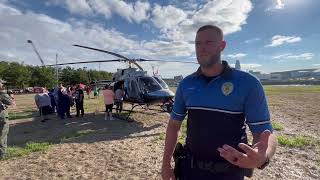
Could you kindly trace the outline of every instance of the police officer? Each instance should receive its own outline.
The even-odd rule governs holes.
[[[3,87],[3,86],[5,82],[1,78],[0,80],[0,158],[3,158],[6,152],[7,146],[7,135],[9,131],[8,117],[7,106],[12,104],[13,102],[12,98],[6,93],[4,92]]]
[[[263,88],[260,82],[253,76],[248,73],[231,68],[226,61],[221,61],[221,53],[227,45],[223,38],[223,32],[218,26],[207,25],[200,28],[197,32],[195,42],[196,53],[198,62],[200,66],[198,70],[181,81],[177,89],[174,105],[167,128],[162,168],[162,178],[166,180],[172,179],[176,179],[173,169],[170,163],[176,145],[178,133],[182,122],[188,113],[186,143],[184,146],[184,156],[180,160],[179,171],[178,179],[223,179],[242,180],[246,176],[250,177],[254,168],[263,169],[269,162],[275,151],[277,143],[275,136],[272,133],[272,126],[270,122],[270,117]],[[246,124],[247,124],[253,136],[252,146],[248,145],[246,130]]]

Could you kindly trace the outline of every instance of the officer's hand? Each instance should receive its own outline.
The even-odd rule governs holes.
[[[268,129],[262,133],[260,137],[260,141],[251,147],[243,143],[239,143],[239,146],[245,153],[240,152],[232,147],[228,145],[224,144],[222,148],[218,148],[219,153],[220,151],[220,156],[222,157],[231,163],[240,167],[245,168],[254,168],[259,167],[266,161],[267,157],[266,151],[268,147],[268,143],[269,137],[271,133]]]
[[[162,177],[162,179],[165,180],[175,180],[174,169],[170,166],[172,165],[163,165],[162,168],[162,173],[161,171]]]

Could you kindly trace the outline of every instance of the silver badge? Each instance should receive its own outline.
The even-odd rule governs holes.
[[[226,82],[222,85],[221,89],[224,95],[227,96],[233,92],[234,87],[232,83],[230,82]]]

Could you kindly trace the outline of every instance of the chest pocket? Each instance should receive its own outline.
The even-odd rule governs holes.
[[[198,86],[193,86],[191,87],[185,88],[183,91],[183,95],[184,101],[185,101],[187,106],[189,106],[193,104],[192,102],[195,102],[195,98],[196,99],[203,93],[202,91],[202,87],[200,86],[196,87]]]

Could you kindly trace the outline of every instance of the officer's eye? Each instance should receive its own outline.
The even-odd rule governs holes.
[[[214,45],[214,41],[206,41],[206,45]]]

